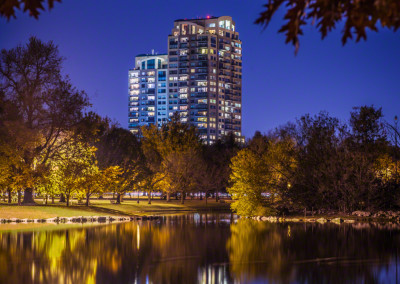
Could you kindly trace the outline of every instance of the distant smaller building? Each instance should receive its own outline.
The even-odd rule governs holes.
[[[159,127],[163,124],[168,122],[168,87],[167,83],[168,73],[168,58],[167,54],[141,54],[135,57],[135,68],[130,70],[129,71],[129,129],[132,133],[136,134],[141,126],[154,124]]]

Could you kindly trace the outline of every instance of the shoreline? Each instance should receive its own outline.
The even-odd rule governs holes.
[[[160,216],[149,215],[151,216],[82,216],[66,217],[44,218],[29,219],[27,218],[22,219],[18,218],[0,218],[0,226],[3,224],[18,224],[41,223],[51,223],[62,224],[85,223],[103,223],[124,222],[128,222],[138,220],[156,220],[160,218]]]
[[[319,224],[332,223],[338,224],[347,223],[351,224],[354,223],[369,223],[374,222],[379,223],[386,223],[388,222],[400,225],[400,211],[379,211],[373,214],[371,212],[363,211],[355,211],[350,214],[337,213],[329,214],[320,214],[312,216],[291,215],[287,216],[258,216],[250,217],[250,219],[274,223],[285,223],[289,222],[302,223],[321,223]]]

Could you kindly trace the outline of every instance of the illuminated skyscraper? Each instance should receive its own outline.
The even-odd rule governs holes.
[[[136,69],[130,71],[130,129],[135,133],[138,126],[151,123],[160,125],[175,113],[179,113],[181,121],[195,125],[204,141],[212,143],[231,132],[235,135],[239,142],[245,142],[242,133],[242,43],[236,30],[235,22],[228,16],[208,17],[204,19],[186,19],[176,20],[171,33],[168,37],[168,55],[136,57]],[[155,74],[161,71],[166,73],[167,79],[167,89],[163,84],[158,75],[153,78],[147,74]],[[142,62],[150,60],[158,60],[161,59],[161,67],[150,64],[150,68]],[[142,102],[146,107],[142,107]]]
[[[135,68],[129,71],[129,128],[131,132],[136,134],[141,126],[146,125],[154,124],[160,127],[164,123],[168,122],[168,99],[167,77],[168,72],[167,67],[167,55],[142,54],[135,57]]]
[[[241,124],[242,114],[241,110],[242,64],[242,43],[236,30],[235,22],[228,16],[208,17],[204,19],[192,19],[176,20],[168,42],[169,100],[169,111],[180,111],[181,119],[197,126],[203,139],[213,142],[232,131],[242,143],[243,141]]]

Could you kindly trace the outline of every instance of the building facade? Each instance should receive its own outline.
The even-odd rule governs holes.
[[[167,55],[142,54],[135,57],[135,68],[130,70],[129,71],[129,128],[132,133],[136,134],[141,126],[154,124],[159,127],[168,121],[168,82]]]
[[[181,121],[194,125],[199,129],[200,137],[210,144],[232,132],[240,143],[245,141],[242,135],[242,43],[239,38],[235,23],[230,16],[208,17],[204,19],[189,19],[175,20],[173,29],[168,37],[168,55],[164,56],[161,67],[167,69],[149,69],[147,65],[142,64],[151,58],[136,56],[136,69],[130,71],[130,92],[135,94],[130,96],[130,103],[138,101],[138,105],[130,105],[130,128],[132,132],[137,132],[137,127],[151,123],[159,125],[168,120],[175,112],[179,113]],[[149,77],[146,72],[156,72],[162,70],[167,74],[167,87],[165,91],[165,110],[161,110],[162,116],[158,117],[158,109],[153,121],[148,115],[151,111],[136,112],[137,106],[141,109],[142,102],[146,105],[151,97],[148,79]],[[158,77],[153,92],[158,93],[159,89]],[[158,95],[154,104],[158,106]],[[147,95],[142,97],[142,92]]]

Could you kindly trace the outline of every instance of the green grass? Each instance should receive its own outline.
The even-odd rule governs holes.
[[[84,205],[77,205],[75,200],[69,208],[64,204],[59,203],[53,204],[43,205],[41,200],[35,200],[39,204],[35,206],[18,206],[15,204],[9,205],[5,203],[0,203],[0,218],[6,219],[13,218],[26,219],[24,218],[32,219],[61,217],[84,216],[98,216],[135,215],[142,215],[165,214],[178,212],[195,211],[206,211],[229,210],[229,203],[218,203],[213,200],[208,200],[207,206],[204,200],[185,200],[185,204],[180,204],[180,200],[171,200],[169,203],[164,200],[152,200],[152,204],[148,204],[147,199],[141,199],[139,204],[134,200],[127,199],[120,205],[110,203],[110,200],[103,200],[93,199],[88,207]]]

